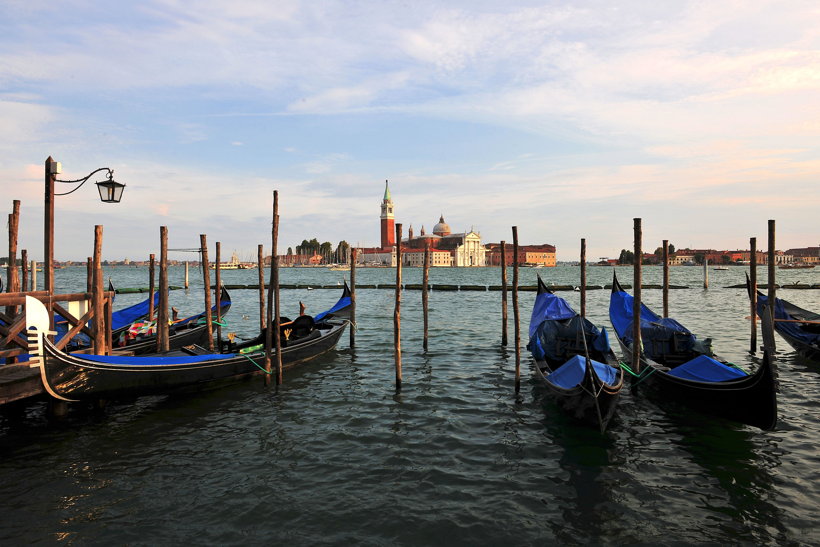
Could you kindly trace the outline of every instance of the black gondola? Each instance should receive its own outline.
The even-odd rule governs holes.
[[[820,314],[803,309],[783,299],[775,298],[774,313],[774,329],[797,353],[814,360],[820,360]],[[768,302],[768,296],[757,290],[757,315],[762,317],[762,313]],[[747,288],[751,298],[751,283],[747,273]]]
[[[641,334],[642,350],[640,360],[641,371],[634,383],[656,389],[661,401],[674,400],[700,411],[767,430],[774,429],[777,418],[776,385],[772,362],[767,352],[762,364],[752,375],[713,356],[707,342],[700,341],[680,323],[670,318],[662,318],[641,303]],[[614,274],[610,302],[610,318],[626,361],[631,364],[632,344],[633,297],[624,292]]]
[[[538,275],[538,289],[530,321],[528,347],[534,359],[536,373],[560,408],[573,418],[604,431],[615,412],[623,382],[624,374],[613,351],[610,347],[605,329],[600,329],[574,311],[565,300],[553,294]]]
[[[205,388],[257,374],[264,374],[264,348],[250,345],[251,341],[234,348],[236,352],[210,354],[201,347],[195,346],[157,356],[104,356],[61,352],[42,335],[48,328],[47,312],[42,304],[34,298],[26,297],[27,325],[32,366],[39,366],[45,390],[55,398],[70,401],[105,398],[109,399],[171,393],[176,391]],[[284,328],[291,330],[282,343],[282,363],[285,370],[310,360],[334,348],[349,321],[324,317],[321,321],[315,322],[308,316],[300,316],[293,324]]]

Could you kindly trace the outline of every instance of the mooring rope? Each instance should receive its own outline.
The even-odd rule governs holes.
[[[638,381],[634,385],[638,385],[642,382],[652,374],[658,370],[654,367],[649,366],[640,373],[635,373],[629,366],[626,362],[619,361],[619,365],[632,376],[638,378]]]
[[[239,354],[246,358],[250,361],[263,372],[270,375],[273,374],[273,371],[268,371],[257,363],[251,357],[246,354]]]

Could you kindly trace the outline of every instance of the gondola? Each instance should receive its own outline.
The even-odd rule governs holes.
[[[138,321],[126,327],[114,341],[116,351],[133,355],[142,355],[157,352],[156,321],[146,322]],[[195,344],[206,344],[208,336],[205,311],[180,320],[173,320],[169,326],[169,350],[176,350],[184,346]],[[220,295],[220,304],[221,310],[220,317],[224,317],[231,308],[231,297],[223,285]],[[211,308],[212,320],[216,322],[216,303]]]
[[[29,335],[29,349],[32,365],[40,368],[41,378],[47,392],[55,398],[68,401],[127,398],[148,395],[164,394],[206,388],[258,374],[264,374],[264,348],[250,345],[252,340],[234,347],[231,353],[210,353],[198,346],[190,346],[159,356],[103,356],[61,352],[43,334],[49,326],[44,306],[34,298],[26,297],[26,324]],[[302,316],[282,329],[282,363],[285,371],[333,349],[349,321],[342,319],[325,318],[318,322],[307,316]]]
[[[658,394],[661,401],[673,400],[703,412],[766,430],[774,429],[777,418],[776,384],[772,361],[767,351],[761,366],[751,375],[713,355],[710,348],[710,340],[700,341],[689,330],[672,318],[661,318],[642,303],[640,316],[642,351],[640,357],[640,372],[634,381],[635,385],[646,386]],[[624,292],[614,274],[610,302],[610,318],[625,359],[631,366],[632,360],[633,296]]]
[[[801,355],[814,360],[820,360],[820,314],[803,309],[783,299],[775,298],[774,313],[774,330],[781,335],[791,347]],[[768,301],[767,295],[757,290],[757,313],[760,317]],[[752,293],[750,280],[747,273],[747,287],[750,298]]]
[[[538,275],[538,287],[529,328],[529,342],[527,346],[535,362],[536,375],[547,389],[560,408],[576,420],[597,427],[603,432],[614,414],[624,381],[624,374],[613,351],[610,347],[606,331],[597,327],[574,311],[565,300],[553,294]]]

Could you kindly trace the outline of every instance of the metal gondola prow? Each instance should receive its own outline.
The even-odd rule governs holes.
[[[779,378],[776,355],[776,346],[774,332],[774,321],[773,317],[774,311],[769,302],[764,305],[761,319],[762,323],[762,331],[764,358],[769,360],[770,365],[775,385],[775,391],[780,393]]]

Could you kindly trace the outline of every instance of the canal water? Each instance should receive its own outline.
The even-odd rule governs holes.
[[[351,350],[346,333],[335,351],[286,374],[283,387],[265,389],[261,378],[209,392],[114,402],[101,412],[74,405],[65,420],[48,421],[42,402],[0,412],[0,545],[41,544],[414,545],[677,544],[818,544],[820,540],[815,514],[820,502],[820,402],[820,364],[798,358],[778,336],[780,385],[778,429],[768,433],[648,401],[639,394],[624,392],[617,416],[605,434],[568,422],[531,376],[531,358],[523,351],[521,396],[514,396],[515,359],[512,303],[510,298],[510,346],[500,347],[501,312],[499,291],[431,291],[429,351],[422,351],[421,291],[404,290],[402,304],[403,391],[394,393],[393,290],[361,289],[358,293],[356,347]],[[699,335],[712,337],[716,352],[749,370],[761,359],[748,355],[749,308],[745,290],[722,288],[744,282],[744,267],[710,271],[710,290],[703,290],[701,267],[673,267],[672,283],[691,287],[670,291],[670,313]],[[283,269],[280,282],[336,288],[282,290],[283,315],[297,315],[300,300],[314,314],[332,305],[341,293],[341,280],[350,273],[319,268]],[[257,328],[258,292],[235,289],[226,330],[248,338]],[[431,284],[500,285],[499,269],[441,269],[431,271]],[[578,283],[579,267],[521,269],[521,285],[534,285],[537,272],[556,285]],[[172,291],[171,302],[185,315],[201,311],[202,283],[192,269],[190,291]],[[105,269],[117,287],[147,287],[146,268],[117,267]],[[778,295],[809,309],[820,310],[820,290],[782,289]],[[606,289],[588,292],[588,317],[608,327]],[[74,291],[85,287],[84,267],[57,271],[57,290]],[[388,285],[396,279],[393,269],[359,269],[357,283]],[[820,283],[820,270],[778,271],[779,283]],[[534,293],[521,292],[520,307],[523,350]],[[225,284],[253,284],[257,271],[223,271]],[[612,267],[589,267],[588,284],[610,283]],[[643,290],[646,304],[660,310],[662,291]],[[644,283],[661,283],[661,268],[645,267]],[[139,301],[145,294],[119,294],[115,308]],[[405,283],[421,283],[420,269],[404,270]],[[170,284],[182,285],[182,268],[171,268]],[[615,268],[623,283],[632,283],[630,268]],[[577,309],[579,292],[559,292]]]

